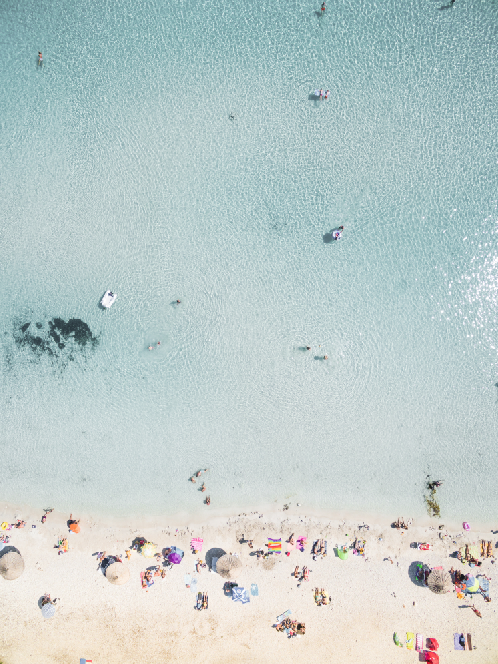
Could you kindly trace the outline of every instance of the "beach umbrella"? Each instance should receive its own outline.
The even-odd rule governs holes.
[[[441,569],[434,569],[429,575],[427,580],[427,584],[432,592],[436,593],[441,594],[451,591],[453,584],[451,577],[449,573]]]
[[[175,552],[173,552],[169,554],[168,557],[169,562],[173,563],[174,564],[180,564],[182,560],[182,556]]]
[[[432,664],[439,664],[439,657],[437,653],[430,651],[425,651],[424,653],[426,662],[430,662]]]
[[[147,558],[151,558],[155,556],[157,545],[150,542],[147,542],[142,548],[141,552],[143,556]]]
[[[121,562],[116,561],[108,566],[105,573],[106,577],[110,583],[117,585],[123,585],[129,580],[130,576],[130,572],[128,567]]]
[[[218,559],[216,566],[216,570],[218,574],[225,578],[234,578],[235,571],[241,568],[242,564],[239,558],[235,556],[226,554]]]
[[[50,602],[46,603],[42,607],[41,611],[44,618],[47,619],[54,617],[56,610],[56,609],[55,605]]]
[[[9,551],[0,558],[0,574],[7,580],[13,580],[18,578],[24,570],[24,561],[20,553],[16,551]]]

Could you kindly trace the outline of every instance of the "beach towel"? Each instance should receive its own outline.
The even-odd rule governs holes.
[[[476,544],[468,545],[468,549],[469,557],[473,558],[478,559],[480,554],[479,549],[479,548]]]
[[[414,650],[414,647],[415,637],[414,633],[408,632],[406,634],[406,648],[409,650]]]
[[[416,634],[416,639],[415,650],[419,652],[423,650],[423,635],[419,633]]]
[[[203,539],[201,538],[192,538],[191,541],[191,545],[192,549],[198,552],[202,552],[203,544]]]
[[[467,648],[468,650],[472,650],[472,645],[471,634],[469,633],[467,633]]]
[[[454,633],[454,649],[457,650],[464,650],[464,644],[463,646],[460,642],[461,637],[465,643],[465,638],[463,634],[459,633]]]
[[[193,578],[190,585],[190,591],[193,593],[197,592],[197,578]]]
[[[393,637],[393,638],[395,645],[400,646],[398,647],[403,647],[403,645],[399,640],[399,638],[396,632],[394,632]]]
[[[191,580],[191,576],[189,574],[185,574],[184,579],[185,584],[187,588],[190,587]]]
[[[281,552],[281,538],[277,539],[268,538],[268,550],[278,554],[282,553]]]
[[[291,615],[291,610],[288,610],[284,612],[284,613],[277,617],[276,622],[279,623],[287,617]]]
[[[143,585],[143,580],[145,572],[141,572],[140,575],[141,581],[141,585],[145,590],[145,588]],[[154,583],[153,579],[152,581],[146,581],[146,584],[147,588],[154,584]]]
[[[251,585],[251,594],[254,596],[259,596],[259,592],[258,585],[254,583],[252,584]]]
[[[296,548],[302,552],[304,552],[306,543],[307,541],[307,537],[302,536],[298,538],[297,539],[296,544]]]
[[[480,576],[478,577],[480,589],[486,593],[489,591],[489,580],[484,577]]]
[[[232,600],[235,601],[239,601],[243,604],[244,604],[250,601],[249,595],[248,591],[243,588],[244,587],[237,587],[239,586],[232,588]]]

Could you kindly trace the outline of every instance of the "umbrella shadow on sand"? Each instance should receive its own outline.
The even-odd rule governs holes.
[[[209,569],[212,569],[212,562],[213,558],[220,558],[226,554],[225,550],[224,550],[220,548],[213,548],[209,550],[208,550],[205,555],[206,564],[207,564]]]
[[[411,580],[414,584],[424,588],[426,585],[417,578],[417,574],[422,565],[423,568],[423,563],[419,561],[415,561],[410,564],[408,569],[408,573]]]
[[[15,547],[11,545],[6,545],[0,552],[0,558],[4,556],[6,554],[12,552],[14,552],[20,555],[21,555],[19,550]]]

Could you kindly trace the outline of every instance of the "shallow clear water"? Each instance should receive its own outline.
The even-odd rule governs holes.
[[[2,191],[0,261],[2,499],[64,509],[122,514],[202,510],[202,494],[186,480],[197,468],[210,467],[207,484],[213,508],[292,500],[307,506],[421,514],[425,475],[446,481],[440,494],[443,517],[489,520],[498,508],[497,353],[498,256],[497,247],[497,4],[473,0],[440,10],[444,2],[329,1],[325,16],[317,16],[318,3],[131,1],[85,3],[25,1],[2,4],[1,132],[0,159]],[[56,341],[49,334],[53,319],[84,321],[96,343],[69,335]],[[117,303],[107,312],[98,303],[108,287],[119,293]],[[330,99],[321,103],[309,95],[318,87],[330,88]],[[330,230],[342,224],[346,229],[341,242],[330,242]],[[44,67],[36,66],[37,50],[43,50]]]

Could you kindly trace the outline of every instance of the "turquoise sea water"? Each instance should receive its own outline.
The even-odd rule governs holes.
[[[319,2],[272,3],[267,0],[60,2],[6,0],[1,7],[0,112],[1,233],[0,246],[1,423],[0,427],[1,499],[46,507],[117,514],[168,513],[202,510],[202,494],[186,480],[198,468],[210,467],[206,480],[213,507],[258,505],[276,500],[316,507],[422,514],[425,475],[446,481],[439,497],[446,518],[492,520],[498,507],[498,365],[497,2],[461,0],[444,10],[445,0],[337,0],[319,17]],[[98,306],[106,289],[117,291],[117,303],[107,312]],[[326,103],[309,96],[320,86],[331,91]],[[344,224],[344,240],[330,242],[330,230]],[[44,66],[37,66],[37,50],[43,51]]]

